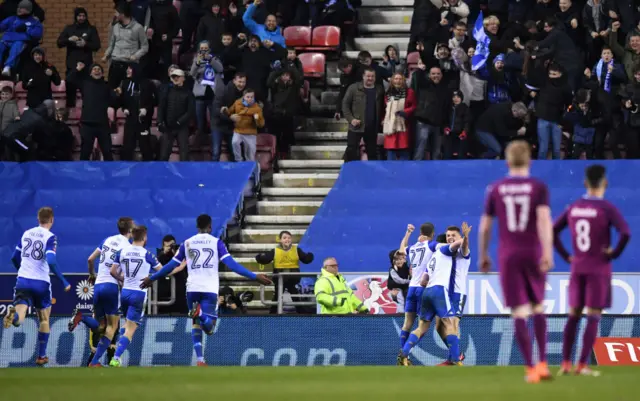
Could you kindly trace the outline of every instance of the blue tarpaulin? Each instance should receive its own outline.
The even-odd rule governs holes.
[[[36,212],[42,206],[53,206],[55,217],[52,232],[58,236],[58,261],[63,272],[86,272],[86,258],[108,236],[117,234],[116,220],[122,216],[133,217],[136,223],[148,226],[148,247],[152,249],[161,245],[161,238],[167,234],[173,234],[179,242],[196,233],[195,220],[199,214],[206,213],[212,216],[215,236],[221,234],[242,198],[243,190],[255,169],[255,163],[173,163],[155,162],[147,163],[125,162],[103,163],[95,162],[43,163],[34,162],[24,164],[0,163],[0,178],[3,188],[0,198],[0,272],[16,272],[9,259],[23,232],[37,225]]]
[[[316,256],[314,263],[303,267],[307,271],[318,271],[324,257],[336,256],[341,269],[346,272],[359,271],[383,271],[389,268],[388,252],[398,247],[409,222],[417,227],[424,222],[435,223],[437,233],[443,233],[448,225],[460,225],[464,220],[474,227],[471,236],[472,270],[476,270],[477,231],[483,208],[486,185],[506,175],[507,169],[503,161],[444,161],[439,162],[354,162],[345,164],[335,185],[321,206],[301,242],[303,249],[314,252]],[[609,188],[605,196],[621,210],[632,230],[632,239],[622,257],[614,263],[614,271],[627,272],[640,272],[640,241],[633,228],[640,226],[640,161],[605,161],[609,178]],[[549,186],[552,212],[555,219],[572,202],[584,194],[583,180],[584,170],[592,162],[563,160],[559,161],[534,161],[532,175],[543,180]],[[569,266],[556,256],[556,271],[568,271]],[[495,262],[497,237],[494,231],[491,250]],[[565,246],[570,247],[568,232],[564,232]],[[414,233],[411,240],[416,241],[419,233]]]

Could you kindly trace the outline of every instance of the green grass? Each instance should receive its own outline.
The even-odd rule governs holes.
[[[0,373],[1,400],[77,401],[123,400],[188,401],[197,399],[247,401],[372,401],[419,400],[528,401],[638,401],[638,386],[640,382],[640,369],[636,367],[602,367],[602,377],[558,377],[554,381],[531,385],[523,382],[524,370],[520,367],[332,367],[290,368],[255,367],[159,368],[119,368],[89,369],[85,368],[3,369]]]

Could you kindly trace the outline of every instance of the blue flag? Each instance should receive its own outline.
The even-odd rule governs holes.
[[[481,10],[474,25],[473,32],[473,36],[477,43],[474,56],[472,58],[471,63],[472,71],[476,71],[484,67],[487,61],[489,54],[489,45],[491,40],[486,34],[484,30],[483,23],[483,13]]]

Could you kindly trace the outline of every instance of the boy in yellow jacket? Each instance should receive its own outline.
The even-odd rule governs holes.
[[[222,108],[222,112],[226,113],[234,123],[234,132],[232,142],[232,147],[236,161],[243,161],[243,156],[241,144],[244,144],[244,160],[249,161],[255,161],[257,136],[258,128],[262,128],[265,124],[262,109],[255,100],[255,91],[248,88],[244,90],[242,98],[237,100],[230,108]]]

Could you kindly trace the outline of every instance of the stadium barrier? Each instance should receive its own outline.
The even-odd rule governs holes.
[[[214,335],[205,338],[204,345],[205,358],[210,365],[225,366],[304,366],[327,365],[395,365],[399,345],[399,333],[402,323],[402,316],[285,316],[226,316],[219,319]],[[184,317],[148,317],[139,329],[123,357],[124,364],[131,366],[195,365],[196,360],[191,341],[191,319]],[[465,316],[461,323],[461,346],[466,356],[465,365],[519,365],[523,363],[515,342],[511,318],[504,316]],[[84,365],[90,352],[86,327],[80,325],[72,334],[67,331],[68,317],[53,317],[51,321],[51,335],[48,349],[49,367],[76,367]],[[37,321],[29,317],[20,328],[0,329],[0,367],[21,367],[34,366],[37,343]],[[600,337],[632,338],[640,336],[640,316],[604,315],[600,325]],[[413,362],[418,365],[434,365],[446,359],[447,349],[434,331],[430,330],[411,354]],[[560,363],[562,339],[566,317],[554,315],[548,318],[548,343],[549,363],[556,365]],[[584,321],[577,335],[583,336]]]

